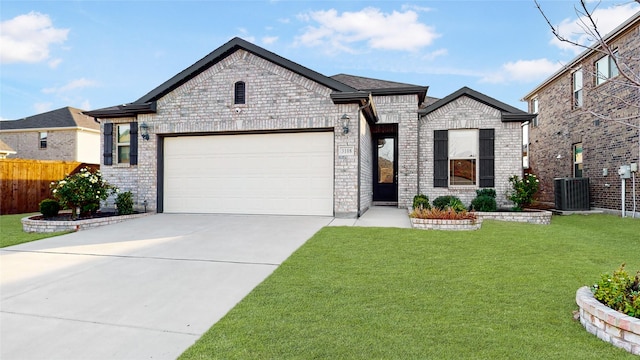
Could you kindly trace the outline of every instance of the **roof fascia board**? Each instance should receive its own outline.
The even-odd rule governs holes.
[[[78,130],[99,132],[99,130],[82,127],[76,127],[49,127],[29,128],[7,129],[0,129],[0,133],[13,133],[34,132],[55,131],[59,131]]]

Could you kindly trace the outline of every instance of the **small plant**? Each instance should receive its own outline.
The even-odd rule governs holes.
[[[413,199],[413,208],[416,209],[422,208],[423,209],[431,209],[431,207],[428,196],[427,196],[423,194],[418,194],[420,195],[415,195]]]
[[[463,209],[462,211],[457,211],[450,207],[443,210],[436,208],[429,209],[419,208],[415,208],[409,216],[413,218],[424,219],[456,220],[476,220],[477,218],[475,214],[467,211]]]
[[[433,207],[440,210],[452,209],[457,212],[466,211],[466,208],[462,202],[458,197],[450,195],[442,196],[435,198],[433,202]]]
[[[116,198],[115,203],[117,210],[118,215],[128,215],[134,213],[133,206],[133,197],[131,191],[123,192],[118,194]]]
[[[487,195],[480,195],[473,199],[471,203],[471,209],[475,211],[482,212],[495,212],[497,209],[497,204],[495,198]]]
[[[45,218],[52,218],[58,215],[60,209],[60,205],[57,200],[51,199],[45,199],[41,201],[39,205],[39,209],[42,214]]]
[[[496,193],[495,189],[491,188],[483,188],[476,191],[477,196],[488,196],[494,198],[496,198]]]
[[[72,175],[68,175],[63,179],[58,181],[52,182],[50,186],[52,190],[53,197],[57,200],[62,207],[72,210],[72,219],[77,219],[78,215],[77,210],[79,207],[81,216],[91,213],[95,213],[100,207],[100,201],[104,201],[113,193],[117,192],[117,188],[104,181],[99,170],[92,172],[89,168],[85,167],[78,172]]]
[[[596,299],[608,307],[615,310],[626,314],[633,317],[640,318],[640,271],[638,271],[635,277],[630,276],[624,268],[626,264],[622,264],[618,269],[614,271],[613,275],[607,274],[602,275],[600,281],[593,285],[591,289]]]
[[[534,196],[537,192],[539,188],[539,181],[534,174],[527,174],[521,179],[516,175],[510,177],[508,181],[512,184],[513,190],[508,196],[508,199],[514,203],[513,211],[521,211],[533,202]]]

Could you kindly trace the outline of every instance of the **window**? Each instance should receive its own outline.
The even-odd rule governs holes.
[[[495,129],[462,129],[458,130],[434,130],[434,187],[465,186],[494,187],[495,180],[494,155]]]
[[[234,104],[245,104],[246,102],[246,94],[245,83],[241,81],[239,81],[235,83],[234,88]]]
[[[538,98],[535,98],[531,100],[531,113],[536,114],[538,114],[539,110],[539,103]],[[531,126],[533,127],[537,127],[538,125],[538,116],[535,117],[535,118],[531,120]]]
[[[39,132],[39,148],[42,149],[46,149],[47,147],[47,141],[48,133],[46,132]]]
[[[582,143],[577,143],[573,145],[573,153],[574,173],[574,177],[579,178],[583,176],[583,156],[582,151],[583,153]]]
[[[138,159],[138,122],[133,122],[129,123],[116,124],[112,123],[105,123],[103,127],[103,165],[113,165],[114,147],[114,141],[115,143],[116,162],[121,164],[126,163],[133,165],[137,165]]]
[[[572,108],[578,108],[582,107],[583,103],[583,77],[582,70],[577,70],[572,74],[573,92],[573,102]]]
[[[596,85],[600,85],[607,81],[607,80],[616,76],[620,73],[619,72],[614,60],[610,55],[607,55],[595,62],[596,72]],[[613,55],[617,58],[617,50],[614,50]]]
[[[130,145],[130,138],[131,140],[130,131],[130,124],[121,124],[117,125],[116,144],[117,163],[129,163]]]
[[[449,185],[453,186],[460,185],[476,185],[477,181],[477,173],[478,143],[478,134],[476,129],[465,129],[463,130],[453,130],[449,132],[448,152],[449,164]]]

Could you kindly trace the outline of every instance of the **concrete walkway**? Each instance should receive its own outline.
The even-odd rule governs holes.
[[[98,228],[0,249],[0,359],[175,359],[317,231],[332,221],[332,217],[307,217],[158,214]]]
[[[408,210],[389,206],[373,206],[358,219],[347,219],[335,218],[328,226],[350,226],[373,227],[386,227],[411,228],[411,223],[408,216]]]

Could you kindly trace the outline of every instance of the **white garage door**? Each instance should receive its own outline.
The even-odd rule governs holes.
[[[333,134],[329,132],[196,136],[172,137],[164,139],[164,186],[163,199],[165,212],[181,213],[279,214],[284,215],[333,215],[333,179],[334,175]]]

